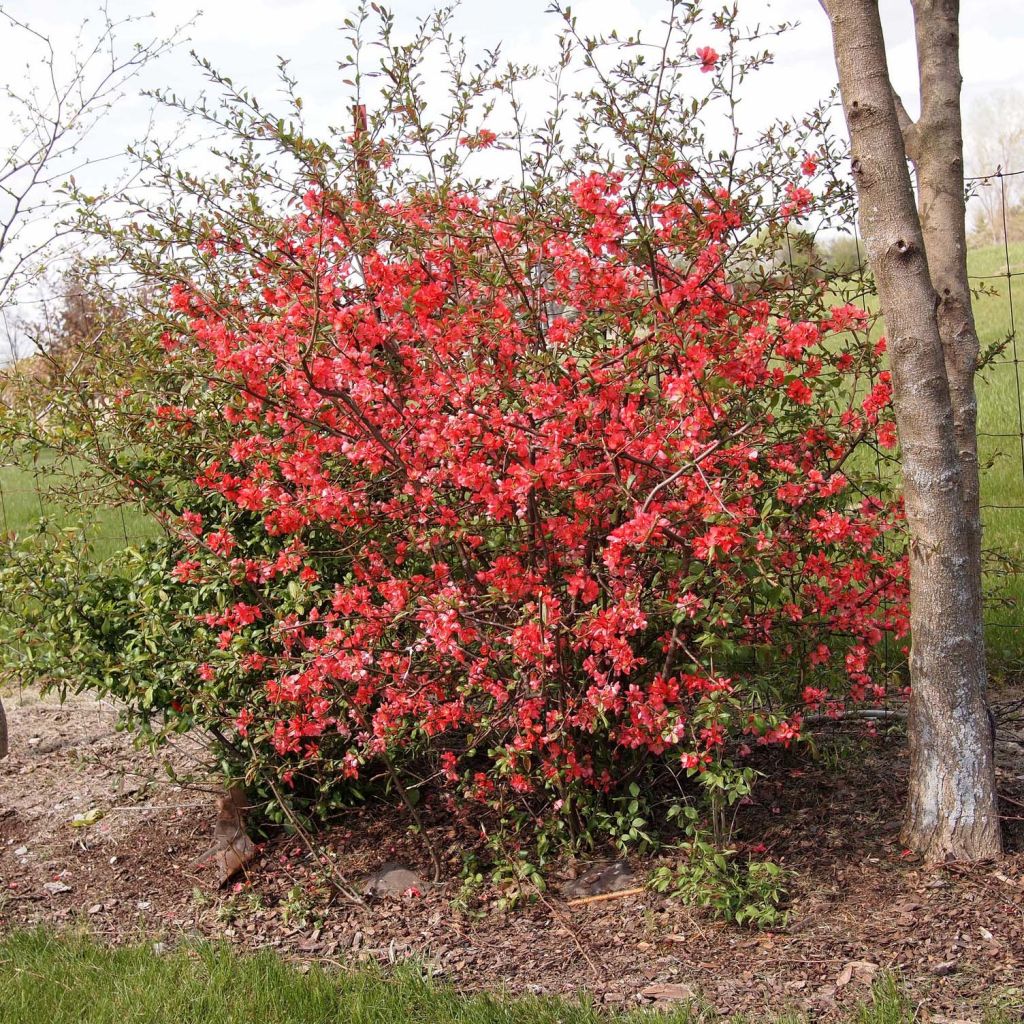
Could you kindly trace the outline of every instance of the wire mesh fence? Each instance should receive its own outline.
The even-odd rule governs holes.
[[[1019,196],[1024,193],[1024,170],[997,170],[968,179],[968,213],[977,239],[989,242],[970,248],[967,265],[974,295],[974,313],[982,348],[983,363],[976,381],[979,405],[978,429],[983,521],[985,526],[987,610],[990,647],[1019,664],[1024,657],[1024,374],[1021,363],[1024,346],[1017,333],[1024,292],[1024,231],[1019,223]]]

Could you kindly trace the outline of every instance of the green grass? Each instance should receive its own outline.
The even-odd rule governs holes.
[[[304,975],[269,952],[242,959],[222,947],[199,945],[158,957],[149,946],[109,950],[83,939],[57,939],[42,933],[15,935],[0,944],[0,1023],[5,1024],[82,1024],[292,1024],[391,1024],[557,1024],[593,1024],[606,1019],[590,1006],[536,998],[510,999],[497,996],[461,997],[453,989],[430,982],[408,967],[386,977],[376,970],[331,971],[315,966]],[[687,1010],[661,1018],[667,1024],[682,1024],[693,1019]]]
[[[0,1024],[251,1024],[571,1024],[621,1024],[645,1021],[663,1024],[701,1024],[729,1020],[751,1024],[796,1024],[805,1018],[788,1014],[754,1018],[720,1017],[706,1009],[686,1006],[669,1013],[637,1011],[608,1015],[586,1002],[487,995],[464,996],[408,966],[387,974],[365,966],[348,971],[314,965],[305,974],[268,952],[243,958],[220,946],[195,945],[158,955],[150,945],[110,949],[82,936],[56,936],[42,931],[10,935],[0,942]],[[886,976],[876,984],[868,1001],[849,1010],[846,1024],[911,1024],[921,1019],[894,979]],[[1015,1008],[993,1006],[984,1017],[985,1024],[1011,1024]]]
[[[979,455],[981,463],[981,484],[986,547],[1015,561],[1018,571],[1004,577],[995,572],[988,573],[989,592],[995,594],[1003,593],[1015,603],[1012,607],[991,606],[989,612],[988,645],[995,663],[1019,664],[1024,661],[1024,525],[1024,509],[998,506],[1024,505],[1024,452],[1021,441],[1021,402],[1024,391],[1024,367],[1015,363],[1013,341],[982,373],[977,382],[979,406]],[[983,348],[1006,339],[1012,326],[1006,277],[971,282],[995,288],[998,294],[977,296],[974,303],[976,323]],[[971,251],[968,262],[970,275],[994,275],[1006,272],[1006,255],[1001,245]],[[1018,357],[1024,358],[1024,277],[1014,279],[1014,309]],[[1010,272],[1024,272],[1024,244],[1019,243],[1009,246]]]
[[[42,517],[60,528],[78,525],[82,526],[97,558],[103,558],[130,544],[136,544],[156,533],[154,525],[135,509],[98,506],[87,516],[68,511],[51,491],[53,484],[69,483],[75,485],[77,481],[66,476],[59,478],[54,473],[51,458],[36,463],[0,466],[0,533],[24,535],[34,530]]]

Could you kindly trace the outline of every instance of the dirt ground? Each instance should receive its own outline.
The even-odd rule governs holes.
[[[558,878],[545,895],[508,912],[498,909],[498,893],[485,888],[468,899],[458,875],[467,841],[441,814],[425,807],[432,842],[443,853],[451,878],[425,890],[353,904],[334,893],[306,845],[283,833],[262,843],[246,877],[221,889],[196,861],[207,847],[216,815],[214,793],[176,783],[163,764],[116,730],[115,708],[80,696],[61,705],[53,698],[16,691],[7,695],[12,755],[0,764],[0,931],[38,924],[81,927],[116,942],[145,936],[166,945],[191,936],[221,937],[243,948],[272,947],[290,957],[344,963],[368,957],[392,963],[411,957],[462,988],[562,993],[586,990],[611,1007],[697,995],[722,1013],[799,1010],[824,1021],[865,996],[877,971],[894,971],[923,1006],[924,1024],[965,1024],[994,1004],[1024,1013],[1024,721],[1019,702],[1007,701],[999,733],[1000,784],[1010,852],[1000,863],[925,869],[901,850],[898,833],[906,755],[899,740],[864,741],[854,731],[838,738],[855,751],[838,773],[831,757],[792,763],[784,777],[761,783],[741,822],[742,833],[765,841],[768,856],[794,871],[790,923],[778,932],[757,933],[722,924],[650,892],[572,907],[558,893]],[[423,843],[380,808],[353,813],[316,841],[333,862],[332,874],[356,885],[388,860],[428,874]],[[164,755],[179,777],[193,770],[201,753],[185,739]],[[837,739],[823,735],[820,749],[833,749]],[[651,866],[634,864],[641,877]]]

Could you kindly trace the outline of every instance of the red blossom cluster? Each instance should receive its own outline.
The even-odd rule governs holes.
[[[811,317],[791,318],[771,297],[736,288],[729,239],[746,214],[725,191],[703,193],[679,170],[664,177],[652,224],[638,224],[616,176],[592,173],[571,184],[559,215],[537,221],[468,195],[416,196],[382,206],[314,190],[273,250],[256,255],[229,291],[212,296],[200,281],[173,289],[175,327],[163,338],[168,360],[195,363],[211,382],[208,410],[168,409],[167,424],[214,420],[209,456],[181,522],[182,554],[172,585],[198,589],[214,577],[229,579],[238,601],[201,616],[211,640],[200,677],[223,686],[236,740],[272,754],[288,773],[331,770],[354,779],[365,765],[406,750],[434,758],[440,782],[480,799],[546,792],[559,808],[575,786],[610,791],[632,765],[660,761],[695,772],[759,744],[790,744],[800,733],[800,703],[816,708],[840,698],[877,698],[885,683],[872,666],[883,637],[906,630],[906,565],[885,535],[899,522],[899,508],[850,484],[849,457],[866,437],[891,445],[888,378],[880,375],[865,399],[849,376],[873,368],[881,351],[863,343],[864,313],[814,297]],[[811,193],[791,185],[785,215],[805,210]],[[710,71],[718,56],[707,48],[697,54]],[[493,143],[482,131],[468,145]]]

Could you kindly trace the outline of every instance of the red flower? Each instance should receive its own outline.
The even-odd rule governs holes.
[[[471,149],[476,149],[487,148],[493,145],[497,139],[497,135],[493,131],[481,128],[475,135],[464,137],[459,140],[461,145]]]
[[[172,575],[178,582],[185,583],[194,582],[198,580],[199,574],[200,563],[193,560],[181,560],[176,564],[172,570]]]
[[[809,405],[813,399],[813,393],[808,385],[803,380],[795,379],[788,385],[787,394],[792,401],[799,405]]]
[[[716,69],[720,56],[710,45],[696,49],[696,55],[701,62],[701,72],[706,73],[712,72]]]
[[[787,201],[780,206],[780,213],[784,220],[788,220],[796,216],[802,215],[809,207],[814,199],[813,194],[808,189],[790,183],[786,187]]]
[[[895,422],[891,420],[880,422],[877,428],[877,436],[879,445],[884,448],[890,450],[896,447],[898,440]]]

